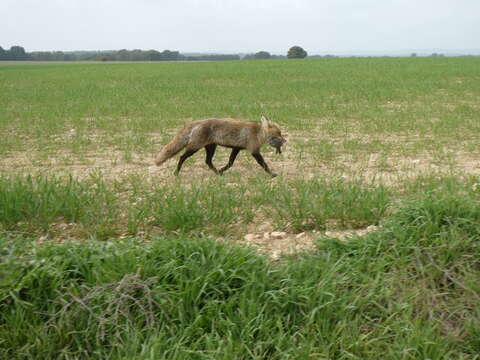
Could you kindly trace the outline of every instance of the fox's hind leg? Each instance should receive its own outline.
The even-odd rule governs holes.
[[[206,146],[205,145],[206,155],[206,163],[210,169],[216,173],[217,174],[219,173],[217,169],[215,167],[212,162],[213,156],[214,156],[217,145],[215,144],[210,144]]]
[[[241,148],[233,148],[229,158],[229,160],[228,164],[219,170],[219,174],[222,174],[227,170],[233,165],[236,158]]]
[[[182,154],[179,160],[176,171],[173,173],[176,175],[178,175],[185,160],[197,152],[200,149],[194,149],[196,150],[189,149],[191,150],[186,150],[184,154]]]

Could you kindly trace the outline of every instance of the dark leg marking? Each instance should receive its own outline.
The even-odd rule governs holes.
[[[199,150],[197,149],[195,150],[188,150],[183,154],[181,156],[178,163],[177,168],[174,174],[177,175],[178,175],[185,160],[194,154]]]
[[[222,174],[231,167],[234,163],[237,156],[241,149],[239,148],[233,148],[229,158],[228,164],[219,170],[219,173]]]
[[[210,144],[210,145],[205,146],[206,154],[206,163],[211,170],[218,174],[218,170],[215,167],[212,162],[213,157],[215,153],[216,147],[218,145],[214,144]]]
[[[252,153],[252,155],[260,166],[269,174],[273,177],[277,176],[278,175],[272,172],[271,172],[263,158],[261,154],[259,153]]]

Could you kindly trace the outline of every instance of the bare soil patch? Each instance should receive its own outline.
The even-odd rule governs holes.
[[[428,149],[413,151],[403,151],[402,149],[415,147],[418,142],[433,141],[428,135],[416,136],[407,135],[403,136],[367,135],[353,132],[341,136],[331,137],[316,129],[307,134],[303,131],[289,131],[289,140],[284,149],[282,155],[275,154],[273,148],[264,145],[263,155],[270,167],[281,176],[286,178],[343,177],[350,179],[359,178],[389,185],[399,183],[397,179],[435,172],[458,172],[463,174],[480,175],[480,158],[476,141],[469,139],[445,149],[440,143],[437,150]],[[94,173],[100,173],[107,179],[117,179],[134,174],[155,177],[156,181],[173,181],[173,174],[178,160],[178,156],[170,160],[160,167],[154,166],[155,153],[147,153],[133,149],[129,152],[97,143],[94,150],[88,147],[83,151],[74,152],[63,149],[52,151],[35,150],[11,152],[0,158],[0,173],[21,173],[66,174],[81,178],[87,177]],[[214,175],[205,164],[205,151],[200,151],[186,161],[180,177],[193,180]],[[244,151],[239,155],[235,164],[229,171],[244,176],[256,176],[263,171],[249,154]],[[215,155],[214,163],[218,169],[227,163],[230,150],[219,147]],[[163,145],[158,143],[158,139],[166,137],[157,134],[152,134],[146,137],[151,140],[158,153]],[[326,142],[333,153],[323,154],[317,147],[320,140]],[[383,144],[387,148],[381,149],[375,148],[375,144]],[[371,149],[368,144],[374,144]]]
[[[377,230],[377,226],[372,225],[365,228],[333,231],[307,231],[296,234],[279,231],[268,231],[262,232],[260,225],[259,232],[246,234],[238,243],[243,245],[250,246],[269,256],[273,260],[277,260],[282,255],[289,255],[313,249],[318,238],[323,237],[335,238],[341,241],[347,241],[353,236],[364,236],[369,233]]]

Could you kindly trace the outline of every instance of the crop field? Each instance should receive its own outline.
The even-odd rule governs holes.
[[[480,58],[353,58],[182,63],[44,63],[0,64],[0,358],[20,359],[480,359],[480,87]],[[278,177],[271,179],[247,152],[241,152],[235,165],[221,177],[206,166],[204,150],[187,160],[178,178],[173,175],[178,156],[157,168],[152,160],[180,128],[190,121],[216,117],[258,122],[263,114],[278,124],[289,139],[280,156],[266,144],[261,153]],[[228,163],[230,149],[219,148],[213,161],[218,168]]]

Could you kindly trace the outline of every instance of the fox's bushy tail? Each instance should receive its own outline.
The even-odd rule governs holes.
[[[184,129],[177,133],[171,142],[164,146],[158,155],[155,160],[155,165],[159,166],[169,159],[174,156],[184,148],[185,148],[188,143],[189,137]]]

